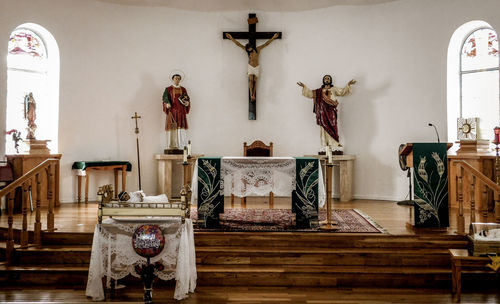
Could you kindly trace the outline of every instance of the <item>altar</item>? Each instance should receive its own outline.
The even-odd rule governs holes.
[[[207,228],[219,226],[219,214],[224,212],[224,196],[234,195],[239,197],[268,195],[271,191],[277,196],[292,196],[291,210],[296,214],[296,227],[301,228],[318,227],[318,207],[324,207],[326,196],[323,178],[318,159],[306,157],[202,157],[196,162],[192,179],[192,191],[191,204],[198,207],[198,223]]]
[[[125,277],[130,274],[140,279],[140,275],[136,273],[136,267],[147,263],[146,258],[139,256],[132,247],[132,236],[138,227],[145,224],[154,224],[160,226],[165,238],[165,247],[159,255],[151,258],[151,265],[160,262],[163,266],[163,270],[154,272],[160,280],[167,280],[176,279],[176,284],[174,298],[178,300],[186,298],[189,292],[194,292],[197,276],[193,229],[192,221],[187,218],[183,224],[180,218],[171,219],[159,218],[148,218],[119,220],[110,218],[95,226],[86,292],[86,296],[90,297],[95,301],[105,300],[102,278],[106,277],[107,288],[111,287],[111,279],[117,280]]]

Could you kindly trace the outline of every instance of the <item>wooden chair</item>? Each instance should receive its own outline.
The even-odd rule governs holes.
[[[269,145],[264,144],[261,140],[256,140],[251,144],[247,146],[247,142],[244,142],[243,147],[244,156],[255,157],[255,156],[260,157],[273,157],[273,144],[271,141]],[[269,205],[271,209],[274,207],[274,196],[273,192],[270,192],[269,199]],[[241,206],[246,209],[246,196],[241,199]],[[234,196],[232,193],[231,198],[231,206],[234,207]]]
[[[251,145],[247,145],[245,141],[243,145],[244,156],[255,156],[272,157],[273,155],[273,145],[272,141],[269,145],[265,145],[262,141],[258,140],[255,140]]]

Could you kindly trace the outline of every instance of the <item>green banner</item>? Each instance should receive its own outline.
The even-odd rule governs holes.
[[[318,226],[318,197],[319,163],[316,158],[296,157],[296,190],[293,191],[292,196],[292,210],[296,215],[296,228],[313,228]]]
[[[449,227],[448,197],[448,180],[447,157],[447,143],[413,143],[413,150],[414,178],[414,222],[416,227]]]
[[[204,157],[198,159],[198,223],[205,227],[219,227],[219,214],[224,212],[224,200],[223,181],[221,181],[220,168],[221,170],[221,157]]]

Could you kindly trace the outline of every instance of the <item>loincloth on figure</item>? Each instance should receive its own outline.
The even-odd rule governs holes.
[[[250,75],[256,75],[254,76],[259,77],[260,70],[260,66],[258,66],[254,67],[249,64],[248,66],[248,70],[247,74]]]

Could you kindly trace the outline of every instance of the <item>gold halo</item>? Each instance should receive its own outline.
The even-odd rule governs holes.
[[[169,75],[170,75],[169,77],[172,82],[172,79],[173,75],[178,74],[181,76],[181,81],[185,81],[185,75],[183,71],[179,69],[174,69],[170,71]]]

